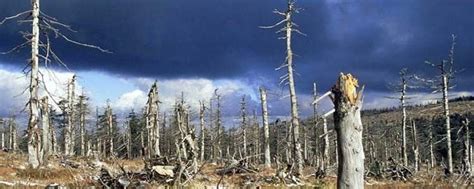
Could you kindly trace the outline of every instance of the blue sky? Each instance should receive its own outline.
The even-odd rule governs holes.
[[[191,104],[210,97],[214,88],[221,88],[227,97],[226,112],[230,115],[238,114],[238,99],[243,95],[248,95],[254,105],[258,102],[258,87],[265,86],[274,94],[272,105],[274,114],[284,116],[289,108],[288,99],[280,99],[287,94],[283,87],[278,85],[278,78],[283,72],[273,70],[283,62],[285,50],[284,41],[276,39],[280,36],[273,30],[260,30],[259,26],[277,23],[281,18],[271,12],[275,9],[285,10],[285,1],[265,0],[213,0],[197,1],[163,0],[104,0],[98,1],[86,0],[42,1],[42,11],[72,26],[78,33],[64,31],[69,36],[82,42],[94,44],[113,51],[112,55],[72,45],[60,40],[53,40],[55,50],[68,65],[70,70],[65,70],[57,65],[54,70],[59,73],[74,72],[79,75],[78,83],[90,94],[93,105],[102,106],[108,98],[117,109],[138,109],[149,86],[155,79],[162,83],[164,96],[170,104],[184,90]],[[450,34],[458,35],[455,58],[457,67],[465,69],[456,78],[455,96],[472,94],[474,50],[474,1],[464,0],[422,0],[388,1],[368,0],[361,1],[325,0],[317,1],[301,0],[296,4],[304,10],[293,19],[308,36],[295,36],[293,42],[295,54],[297,90],[303,115],[310,115],[311,108],[308,104],[311,98],[312,83],[317,81],[320,91],[329,89],[340,72],[352,72],[366,87],[366,103],[368,107],[391,106],[398,104],[383,97],[392,95],[387,83],[396,81],[399,69],[406,67],[411,71],[426,76],[432,76],[437,72],[422,63],[428,59],[436,62],[446,58],[450,44]],[[0,67],[4,72],[3,79],[20,73],[28,57],[28,48],[19,52],[0,56]],[[0,27],[0,51],[4,51],[22,42],[18,30],[29,30],[28,25],[9,22]],[[0,18],[29,9],[30,1],[0,1]],[[0,96],[7,101],[16,92],[5,92]],[[22,91],[17,89],[0,85],[0,89],[7,89],[11,91]],[[416,102],[423,102],[427,99],[420,99]],[[63,74],[65,80],[69,74]],[[3,116],[9,112],[2,111]]]

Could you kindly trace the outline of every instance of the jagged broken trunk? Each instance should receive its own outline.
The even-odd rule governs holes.
[[[362,104],[362,90],[357,94],[358,81],[349,74],[345,75],[342,72],[336,84],[332,89],[333,97],[333,102],[335,107],[334,118],[334,122],[337,135],[338,167],[337,188],[364,188],[364,155],[362,139],[362,133],[363,129],[360,112]]]

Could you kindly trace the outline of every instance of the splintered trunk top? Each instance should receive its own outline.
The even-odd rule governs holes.
[[[364,188],[364,155],[362,139],[362,131],[363,129],[360,112],[362,103],[362,90],[357,94],[358,81],[350,74],[345,75],[342,72],[336,84],[332,89],[332,92],[334,96],[333,101],[335,107],[334,118],[334,122],[337,135],[338,151],[338,169],[337,188]]]

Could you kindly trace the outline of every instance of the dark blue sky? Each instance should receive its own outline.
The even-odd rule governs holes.
[[[275,9],[285,10],[285,0],[210,0],[199,1],[163,0],[42,0],[42,11],[72,26],[79,33],[67,33],[79,41],[96,44],[115,53],[105,54],[89,49],[79,47],[56,40],[53,46],[73,71],[102,71],[127,77],[148,77],[161,79],[188,78],[229,79],[239,79],[250,82],[259,77],[267,78],[269,82],[276,83],[281,72],[274,71],[284,60],[285,47],[283,40],[278,40],[275,30],[261,29],[257,26],[268,25],[278,22],[281,18],[271,12]],[[474,65],[474,0],[393,0],[383,1],[375,0],[345,1],[329,0],[325,1],[313,0],[298,0],[297,5],[304,9],[293,19],[307,36],[296,35],[293,41],[295,53],[299,56],[295,58],[298,92],[307,94],[311,93],[312,81],[318,81],[326,90],[333,84],[339,72],[353,72],[370,92],[386,92],[386,83],[395,80],[400,69],[406,67],[415,72],[430,76],[436,72],[422,62],[426,59],[437,61],[446,58],[450,44],[450,35],[454,32],[458,37],[456,52],[456,67],[466,69],[457,76],[457,90],[472,91]],[[17,31],[21,27],[14,23],[8,23],[0,27],[0,50],[6,50],[16,45],[22,40]],[[30,0],[2,0],[0,4],[0,18],[29,9]],[[21,53],[0,56],[0,63],[22,66],[25,58]]]

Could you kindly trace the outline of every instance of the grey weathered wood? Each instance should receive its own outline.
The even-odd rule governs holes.
[[[270,147],[269,136],[269,126],[268,113],[267,96],[266,89],[265,89],[261,87],[260,90],[260,94],[262,110],[262,118],[264,133],[264,165],[267,167],[271,167]]]
[[[416,124],[414,120],[412,120],[412,135],[413,143],[412,148],[414,156],[414,170],[415,172],[419,171],[419,146],[417,137],[417,133]]]
[[[40,0],[31,0],[32,10],[31,14],[32,20],[31,47],[31,57],[30,64],[31,68],[30,75],[30,82],[29,89],[30,93],[29,102],[29,110],[28,133],[28,165],[32,167],[32,168],[36,168],[40,166],[39,155],[40,157],[40,149],[39,126],[38,128],[39,120],[39,98],[38,93],[40,77],[39,76],[39,40],[40,33],[39,26]]]
[[[363,129],[360,112],[362,107],[362,91],[357,92],[357,80],[349,74],[345,75],[342,72],[335,86],[333,87],[332,92],[334,96],[333,102],[335,107],[335,111],[333,115],[334,119],[335,128],[337,135],[338,169],[337,188],[364,188],[364,153],[362,139],[362,133]]]
[[[46,96],[41,99],[41,111],[42,119],[41,117],[42,123],[42,142],[43,154],[41,155],[45,156],[42,158],[45,159],[50,155],[52,147],[51,142],[51,137],[50,130],[49,130],[51,126],[49,120],[50,122],[49,111],[50,111],[49,108],[48,97]]]
[[[202,101],[200,101],[200,110],[199,112],[200,128],[201,135],[200,140],[201,144],[200,149],[200,161],[203,162],[204,162],[205,154],[205,122],[204,117],[206,106],[205,108],[205,103]]]

